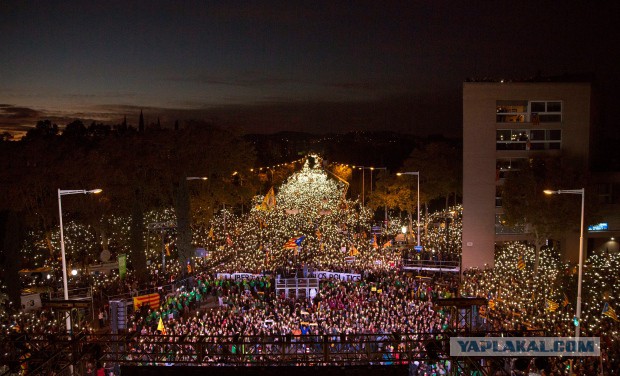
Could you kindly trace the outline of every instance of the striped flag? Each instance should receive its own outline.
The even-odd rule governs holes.
[[[166,331],[164,326],[162,318],[160,316],[157,329],[162,335],[166,335]]]
[[[350,251],[349,249],[349,254],[350,256],[354,256],[359,255],[359,252],[355,246],[351,246]]]
[[[495,309],[496,304],[494,299],[490,299],[489,301],[488,299],[488,306],[490,310],[491,310]]]
[[[616,313],[614,309],[606,302],[604,305],[602,312],[602,315],[606,316],[614,320],[615,321],[620,321],[618,318]]]
[[[283,246],[284,249],[295,249],[299,246],[301,246],[301,244],[305,238],[305,236],[301,236],[299,237],[294,237],[288,240]]]
[[[134,302],[134,310],[140,310],[143,304],[147,304],[151,309],[155,310],[159,309],[160,303],[160,297],[158,293],[153,293],[145,295],[138,296],[133,298]]]
[[[570,303],[566,294],[564,292],[563,295],[564,299],[562,303],[563,308],[564,308],[570,304]]]
[[[549,299],[546,299],[545,302],[545,309],[551,312],[552,312],[556,311],[559,307],[559,303],[553,301]]]
[[[275,193],[273,188],[272,186],[270,190],[269,190],[260,206],[260,210],[270,210],[275,208],[276,204],[276,200]]]
[[[526,266],[525,261],[523,257],[523,255],[520,255],[518,260],[517,267],[520,270],[524,270]]]

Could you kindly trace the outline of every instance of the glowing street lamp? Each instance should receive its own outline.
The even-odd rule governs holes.
[[[585,187],[580,189],[562,190],[544,190],[544,193],[548,195],[555,194],[580,194],[582,199],[581,208],[580,242],[579,247],[578,279],[578,286],[576,307],[575,322],[576,326],[575,333],[575,337],[577,340],[580,336],[581,312],[581,302],[582,280],[583,258],[583,245],[584,223],[585,194]]]
[[[58,196],[59,218],[60,229],[61,251],[62,264],[63,282],[63,286],[64,300],[69,300],[68,291],[67,271],[66,264],[66,260],[64,238],[64,234],[62,216],[62,210],[61,197],[65,195],[82,194],[97,194],[102,192],[102,189],[86,190],[64,190],[58,189]],[[66,328],[69,335],[71,332],[71,322],[70,315],[67,315],[66,320]]]
[[[397,173],[397,176],[406,175],[413,175],[417,176],[417,246],[420,247],[420,183],[420,173],[421,172],[418,171],[414,172],[407,172]]]
[[[359,166],[353,166],[353,168],[357,168],[361,170],[362,170],[362,208],[365,204],[365,170],[370,170],[371,174],[371,184],[370,188],[372,194],[372,175],[374,170],[386,170],[386,167],[379,167]]]

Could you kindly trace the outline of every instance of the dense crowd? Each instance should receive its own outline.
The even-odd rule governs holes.
[[[475,313],[475,325],[486,330],[520,331],[542,328],[552,335],[566,336],[571,334],[570,306],[552,312],[544,308],[546,300],[560,301],[562,294],[575,289],[560,281],[568,269],[543,252],[538,277],[533,272],[533,250],[525,245],[508,245],[505,252],[497,249],[494,269],[466,271],[462,277],[445,271],[426,274],[405,269],[403,260],[424,261],[440,265],[444,262],[457,263],[460,257],[461,207],[423,217],[421,238],[424,248],[421,253],[391,242],[401,230],[402,222],[394,220],[377,235],[370,232],[372,212],[357,201],[340,200],[344,187],[332,181],[317,167],[306,166],[297,174],[292,176],[273,198],[274,207],[260,208],[268,200],[258,197],[255,208],[241,218],[223,211],[193,240],[210,251],[208,257],[194,259],[191,264],[177,261],[172,254],[163,273],[158,254],[149,256],[149,279],[141,285],[131,272],[123,279],[113,276],[93,281],[82,275],[82,283],[96,287],[96,307],[103,307],[112,296],[133,297],[151,292],[160,293],[160,304],[156,307],[141,306],[132,313],[126,327],[131,339],[123,350],[133,363],[163,365],[186,364],[200,365],[262,364],[321,364],[324,354],[337,364],[355,364],[369,358],[373,364],[409,364],[413,375],[442,375],[454,369],[444,351],[428,345],[447,338],[463,324],[455,325],[454,311],[445,310],[435,303],[438,298],[463,297],[484,297],[490,302]],[[3,317],[4,333],[62,333],[65,321],[55,320],[49,311]],[[604,375],[619,374],[618,322],[606,318],[595,325],[584,326],[584,333],[602,338]],[[308,293],[287,293],[276,288],[280,278],[312,276],[317,271],[357,274],[355,280],[324,279]],[[519,375],[529,365],[548,375],[567,375],[567,359],[557,359],[515,362],[505,366]],[[585,375],[596,374],[598,358],[575,359],[572,371]],[[528,254],[527,267],[519,268],[516,260]],[[607,281],[617,269],[613,264],[603,278]],[[80,330],[93,331],[95,327],[85,324]],[[99,327],[105,327],[105,315],[101,315]],[[247,273],[240,278],[232,273]]]
[[[433,333],[441,333],[447,329],[447,316],[443,311],[434,309],[432,299],[455,296],[458,279],[453,276],[430,278],[420,278],[395,272],[380,272],[360,281],[346,282],[334,279],[322,281],[315,297],[287,297],[284,292],[276,292],[270,276],[240,280],[218,279],[205,274],[199,275],[187,290],[164,297],[161,310],[142,309],[133,316],[131,330],[144,336],[134,343],[129,355],[133,359],[144,357],[145,363],[166,363],[165,355],[171,346],[168,342],[161,345],[159,336],[152,337],[147,335],[182,336],[187,340],[209,337],[237,338],[226,345],[212,347],[200,353],[195,346],[176,350],[176,358],[184,356],[177,351],[182,351],[198,364],[223,362],[241,351],[238,338],[251,338],[255,336],[274,341],[271,345],[287,346],[288,351],[294,351],[295,344],[305,343],[308,338],[316,345],[304,347],[304,353],[323,352],[316,344],[318,339],[331,341],[335,352],[364,353],[367,347],[359,348],[361,338],[374,340],[367,344],[370,352],[386,355],[386,359],[378,359],[378,363],[398,362],[400,355],[404,350],[404,338],[415,335],[421,346],[413,350],[419,353],[425,351],[421,344],[433,337]],[[261,358],[254,360],[264,362],[267,354],[260,354]],[[204,308],[210,300],[216,307]],[[153,353],[162,354],[158,360],[152,357]],[[270,347],[260,351],[268,353],[274,350]],[[159,327],[161,317],[164,328]]]

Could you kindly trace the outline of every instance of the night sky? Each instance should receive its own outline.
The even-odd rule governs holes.
[[[620,87],[618,49],[620,45],[617,2],[525,1],[290,1],[46,1],[1,0],[0,5],[0,128],[17,131],[48,117],[62,126],[75,117],[117,124],[126,114],[129,123],[135,125],[142,108],[148,124],[160,117],[163,126],[171,126],[175,119],[203,119],[249,132],[265,133],[286,130],[318,132],[385,129],[422,135],[442,133],[449,136],[461,135],[461,84],[468,78],[526,79],[538,75],[592,72],[602,95],[601,109],[615,111],[614,92]],[[602,122],[613,124],[610,114]]]

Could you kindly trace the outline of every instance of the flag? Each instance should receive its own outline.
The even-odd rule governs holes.
[[[227,237],[226,241],[228,245],[228,246],[232,246],[233,244],[232,239],[231,241],[230,235],[227,235]]]
[[[283,246],[284,249],[295,249],[299,246],[301,246],[301,244],[305,238],[305,236],[301,236],[299,237],[294,237],[288,240]]]
[[[606,316],[614,320],[615,321],[620,321],[618,318],[616,313],[614,309],[606,302],[604,305],[602,312],[602,315]]]
[[[211,227],[208,234],[208,236],[212,241],[214,238],[214,232],[213,227]]]
[[[495,310],[495,303],[494,299],[490,299],[489,301],[488,299],[488,305],[489,309],[493,310],[494,308]]]
[[[319,229],[316,230],[316,235],[319,241],[320,239],[321,241],[322,235]]]
[[[160,316],[157,329],[162,335],[166,335],[166,331],[164,326],[162,318]]]
[[[349,255],[351,256],[355,256],[359,254],[359,252],[356,248],[355,246],[351,246],[350,250],[349,251]]]
[[[383,248],[387,248],[392,246],[392,240],[390,240],[386,242],[383,246]]]
[[[523,256],[524,255],[520,255],[518,260],[517,267],[520,270],[524,270],[526,266]]]
[[[553,312],[557,310],[560,304],[549,299],[545,299],[545,310],[547,310],[551,312]]]
[[[117,256],[119,268],[119,276],[122,281],[125,277],[127,272],[126,262],[127,258],[126,254],[120,254]]]
[[[170,256],[171,255],[170,252],[170,246],[167,242],[165,245],[165,250],[166,256]]]
[[[566,294],[564,293],[563,295],[564,299],[562,303],[563,308],[567,307],[566,306],[570,304],[570,303]]]
[[[147,304],[151,309],[155,310],[159,309],[160,305],[160,297],[158,293],[153,293],[139,296],[133,298],[134,304],[134,310],[139,311],[143,304]]]
[[[377,238],[375,234],[373,237],[373,241],[372,244],[373,248],[376,248],[374,249],[378,248]]]
[[[262,203],[260,207],[261,210],[270,210],[276,207],[276,199],[273,187],[271,187],[267,194],[266,194]]]

